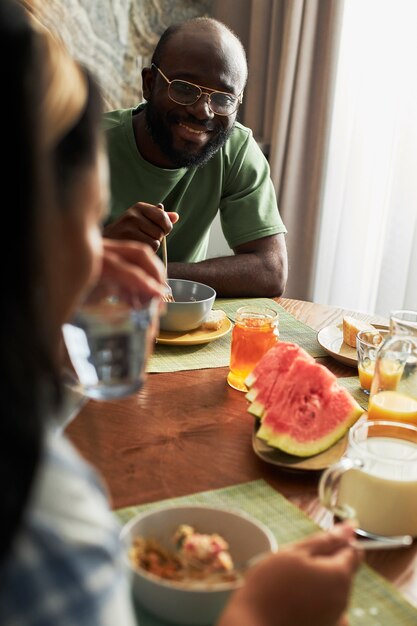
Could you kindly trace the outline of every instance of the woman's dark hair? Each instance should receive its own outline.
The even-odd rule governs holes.
[[[5,559],[22,522],[41,455],[45,423],[53,411],[58,409],[61,396],[60,379],[56,361],[56,337],[51,335],[44,254],[45,230],[52,210],[49,183],[56,178],[57,196],[64,205],[72,181],[81,167],[93,161],[99,136],[101,105],[98,90],[93,81],[88,77],[89,97],[81,117],[56,148],[51,164],[46,161],[41,132],[42,106],[45,84],[43,80],[42,46],[24,10],[13,0],[0,0],[0,81],[7,89],[7,95],[0,99],[0,118],[2,122],[2,146],[4,161],[1,172],[2,232],[1,262],[0,385],[1,410],[0,417],[0,470],[2,529],[0,536],[0,563]]]
[[[39,87],[39,52],[34,34],[28,23],[25,13],[15,2],[4,0],[0,3],[0,83],[7,87],[7,97],[0,98],[0,117],[3,121],[2,144],[5,157],[2,169],[1,191],[3,244],[1,248],[1,273],[0,286],[2,296],[0,334],[1,353],[0,368],[1,402],[0,433],[0,471],[3,530],[0,536],[0,559],[4,558],[20,522],[41,451],[41,383],[50,373],[51,366],[44,340],[37,292],[40,276],[38,245],[34,235],[37,229],[37,212],[40,206],[39,138],[36,116],[40,106]],[[6,236],[10,240],[6,251]]]

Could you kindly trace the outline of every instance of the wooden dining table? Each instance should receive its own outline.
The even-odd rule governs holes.
[[[332,516],[318,502],[317,489],[320,472],[293,472],[264,462],[253,452],[252,441],[254,418],[247,411],[248,404],[244,394],[231,388],[226,381],[227,367],[149,374],[141,392],[124,399],[103,402],[89,401],[67,429],[67,434],[85,458],[99,470],[107,484],[112,505],[116,509],[234,485],[261,478],[324,528],[330,527],[333,522]],[[417,606],[417,542],[411,548],[368,552],[366,556],[367,563],[394,584],[411,603]],[[380,318],[325,305],[282,298],[278,298],[277,302],[295,317],[317,331],[326,326],[341,323],[344,314],[351,314],[361,319],[378,323],[385,322]],[[329,357],[318,359],[338,376],[353,376],[355,371]]]

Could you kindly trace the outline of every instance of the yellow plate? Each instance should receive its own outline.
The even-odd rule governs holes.
[[[194,345],[208,343],[226,335],[232,329],[232,323],[227,317],[218,330],[207,330],[200,328],[186,332],[176,332],[160,331],[160,335],[155,339],[158,344],[171,345]]]
[[[317,335],[317,341],[325,351],[338,361],[350,367],[357,367],[357,353],[356,349],[346,344],[343,340],[343,324],[328,326],[320,330]],[[388,326],[377,324],[371,324],[377,329],[388,329]]]

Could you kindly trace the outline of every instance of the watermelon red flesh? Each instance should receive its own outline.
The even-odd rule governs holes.
[[[273,388],[276,379],[287,372],[295,358],[301,358],[314,363],[314,359],[304,350],[296,344],[288,342],[279,342],[268,351],[250,374],[249,374],[244,383],[251,388],[245,397],[254,404],[248,410],[258,416],[262,413],[262,406],[264,406]],[[262,396],[262,404],[254,402],[260,393]]]
[[[338,386],[336,377],[322,365],[296,357],[287,373],[278,378],[265,403],[262,423],[257,436],[272,446],[297,456],[308,456],[316,454],[328,448],[341,438],[363,412],[360,406],[346,390]],[[259,397],[258,401],[263,404],[263,398]]]

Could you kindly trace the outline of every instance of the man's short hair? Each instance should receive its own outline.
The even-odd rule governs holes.
[[[193,25],[205,27],[208,29],[221,28],[229,32],[238,43],[242,52],[245,63],[246,74],[245,79],[245,83],[247,78],[247,59],[244,47],[238,36],[227,26],[223,23],[213,18],[205,17],[197,17],[178,23],[171,25],[164,31],[159,40],[152,56],[151,62],[158,66],[160,65],[168,42],[176,33]]]

